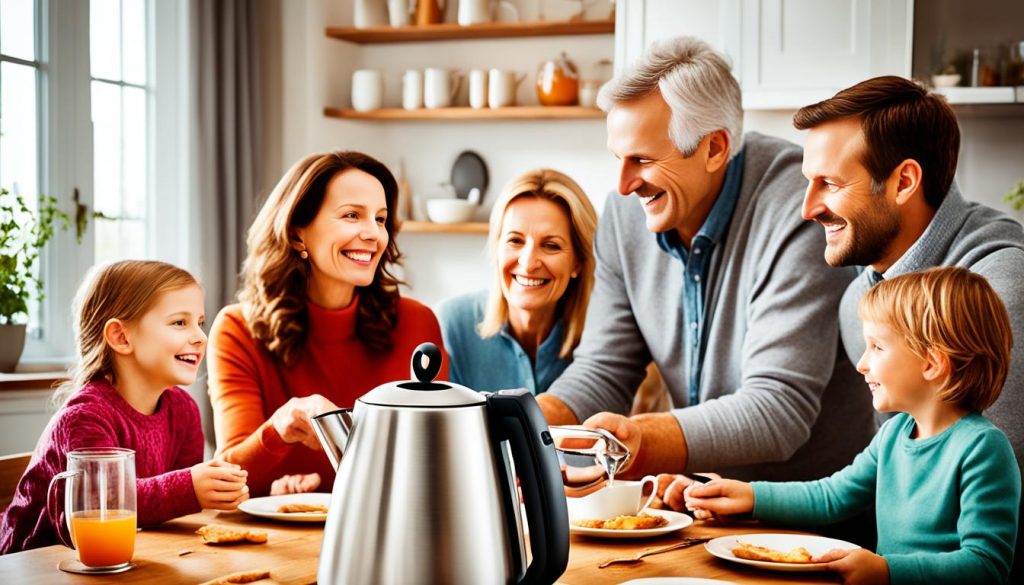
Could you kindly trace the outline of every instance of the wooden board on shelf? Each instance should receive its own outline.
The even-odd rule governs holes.
[[[476,109],[468,107],[454,107],[431,109],[422,108],[410,111],[399,108],[385,108],[363,112],[343,108],[327,107],[324,111],[325,116],[346,119],[383,121],[396,120],[407,121],[422,120],[513,120],[560,119],[604,119],[605,113],[596,108],[573,106],[516,106],[514,107]]]
[[[482,234],[484,235],[488,233],[488,223],[484,222],[471,222],[451,224],[442,224],[425,221],[414,221],[408,220],[402,222],[399,234],[406,233],[438,233],[461,234]]]
[[[444,23],[426,26],[415,26],[395,27],[383,26],[360,29],[349,27],[328,27],[326,31],[327,37],[363,44],[415,42],[425,41],[526,37],[570,35],[614,34],[615,25],[613,19],[605,20],[534,22],[510,22],[486,23],[464,26],[453,23]]]

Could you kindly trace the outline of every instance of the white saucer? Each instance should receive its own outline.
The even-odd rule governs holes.
[[[802,572],[823,571],[827,563],[788,563],[764,561],[740,558],[732,554],[732,549],[738,545],[740,541],[754,545],[771,548],[786,552],[798,547],[803,547],[815,557],[819,556],[833,549],[860,549],[858,545],[841,540],[811,535],[787,534],[748,534],[737,536],[726,536],[717,538],[705,543],[706,551],[719,558],[733,562],[775,571]]]
[[[588,536],[621,539],[643,538],[662,535],[684,529],[692,524],[693,520],[689,515],[669,510],[648,509],[645,513],[661,516],[668,520],[667,524],[657,528],[637,530],[624,530],[589,528],[581,527],[574,525],[570,522],[570,533]]]
[[[330,505],[331,494],[315,492],[308,493],[292,494],[252,498],[239,505],[239,510],[255,516],[277,520],[300,522],[322,522],[326,520],[327,514],[314,512],[306,513],[284,513],[278,512],[279,507],[285,504],[294,504],[298,503],[315,504],[326,506]]]
[[[96,568],[85,565],[77,559],[63,559],[58,565],[58,569],[65,572],[70,573],[88,575],[115,574],[125,572],[134,568],[134,564],[130,562],[111,567]]]

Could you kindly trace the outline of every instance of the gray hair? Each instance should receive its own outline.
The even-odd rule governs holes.
[[[669,136],[677,148],[686,156],[692,156],[703,137],[716,130],[723,129],[730,135],[730,159],[738,153],[742,146],[742,124],[743,116],[740,86],[731,73],[731,67],[726,57],[713,49],[705,42],[694,37],[683,36],[652,43],[639,61],[604,85],[598,94],[598,106],[606,112],[618,103],[642,97],[658,89],[672,113],[669,129]]]

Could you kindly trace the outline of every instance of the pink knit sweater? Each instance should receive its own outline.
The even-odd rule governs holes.
[[[144,415],[127,403],[112,386],[104,382],[93,382],[80,389],[52,419],[40,439],[27,469],[19,482],[16,493],[0,524],[0,555],[60,543],[71,544],[64,517],[62,488],[54,504],[55,509],[47,507],[46,499],[48,484],[53,476],[66,469],[68,451],[90,447],[120,447],[135,450],[138,522],[142,526],[155,524],[201,510],[193,488],[190,467],[202,460],[204,444],[198,407],[186,391],[176,387],[165,390],[153,415]]]

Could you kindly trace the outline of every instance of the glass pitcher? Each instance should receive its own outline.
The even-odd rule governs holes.
[[[136,481],[134,450],[119,448],[90,448],[70,451],[67,457],[67,470],[54,476],[48,488],[48,503],[52,501],[54,488],[59,480],[65,480],[64,509],[70,535],[80,563],[91,568],[110,569],[127,566],[133,556],[137,522]]]

